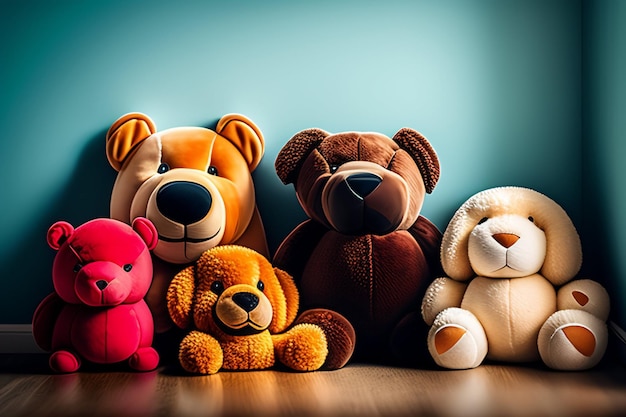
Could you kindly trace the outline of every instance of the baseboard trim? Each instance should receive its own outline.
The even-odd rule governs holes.
[[[34,340],[32,332],[32,325],[28,324],[0,324],[0,353],[43,353],[42,349],[38,347]]]

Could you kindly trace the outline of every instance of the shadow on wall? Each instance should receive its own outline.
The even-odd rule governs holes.
[[[33,313],[39,302],[53,290],[51,274],[52,263],[55,253],[47,244],[46,237],[48,228],[57,220],[65,220],[75,226],[97,217],[109,217],[110,194],[116,175],[107,160],[105,152],[105,130],[95,135],[88,141],[77,161],[69,181],[62,187],[54,200],[50,201],[48,207],[41,207],[41,216],[33,220],[23,232],[20,240],[13,243],[13,251],[7,257],[3,272],[4,276],[13,278],[4,280],[4,291],[11,295],[0,308],[0,315],[5,323],[30,323]]]

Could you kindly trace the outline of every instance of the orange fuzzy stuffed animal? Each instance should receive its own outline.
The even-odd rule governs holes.
[[[197,260],[204,251],[217,245],[236,244],[249,247],[268,257],[269,252],[263,227],[255,202],[255,192],[251,173],[259,163],[264,153],[264,139],[258,127],[245,116],[234,114],[224,115],[213,130],[201,127],[176,127],[158,132],[151,118],[141,113],[132,113],[123,116],[113,123],[106,136],[106,149],[109,162],[118,173],[112,192],[110,206],[111,217],[129,224],[137,217],[145,217],[152,221],[158,232],[158,243],[154,251],[154,279],[146,300],[154,316],[156,330],[160,334],[173,327],[165,305],[165,294],[172,277],[187,265]]]
[[[264,369],[273,366],[277,360],[291,369],[302,371],[310,371],[320,369],[328,358],[330,337],[326,337],[325,329],[317,324],[299,323],[290,328],[298,313],[299,296],[292,277],[285,272],[272,266],[267,259],[251,249],[235,245],[223,245],[206,251],[195,264],[186,268],[174,277],[167,292],[167,306],[172,319],[179,327],[191,330],[180,343],[179,362],[188,373],[215,374],[221,369],[236,370]]]

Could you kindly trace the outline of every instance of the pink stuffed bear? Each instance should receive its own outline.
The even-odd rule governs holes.
[[[52,370],[63,373],[74,372],[80,368],[82,359],[99,364],[111,364],[127,360],[130,367],[139,371],[153,370],[158,366],[159,355],[152,346],[154,323],[144,298],[151,284],[153,271],[150,252],[156,245],[158,238],[155,226],[146,218],[137,218],[131,226],[117,220],[101,218],[89,221],[75,229],[71,224],[61,221],[51,225],[47,235],[48,244],[58,252],[54,260],[52,272],[54,292],[46,297],[38,306],[33,316],[33,335],[38,345],[45,350],[52,352],[49,363]]]

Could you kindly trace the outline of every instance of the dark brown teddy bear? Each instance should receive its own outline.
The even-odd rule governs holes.
[[[309,219],[298,226],[288,235],[277,250],[274,263],[294,276],[301,293],[301,305],[304,309],[324,307],[342,313],[354,326],[356,333],[355,360],[416,364],[428,357],[425,343],[427,331],[419,315],[420,302],[426,287],[440,271],[439,251],[442,232],[420,213],[425,194],[431,193],[439,178],[439,160],[427,139],[415,130],[403,128],[391,139],[383,134],[354,132],[331,134],[319,129],[307,129],[296,134],[280,151],[275,162],[276,172],[284,184],[293,183],[298,199]]]

